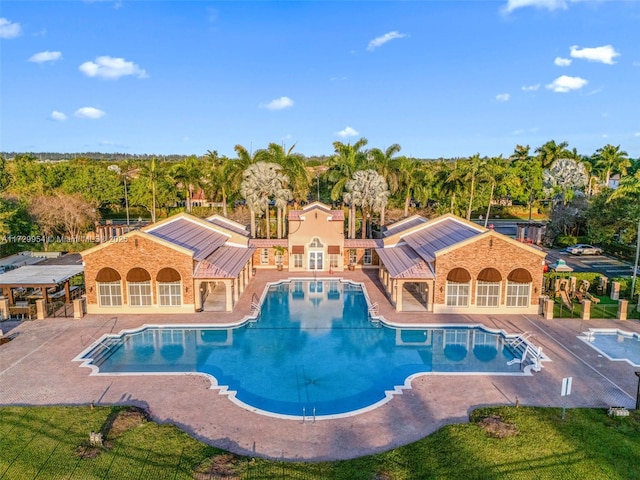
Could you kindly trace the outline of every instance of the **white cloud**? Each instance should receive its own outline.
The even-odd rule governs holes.
[[[501,102],[505,102],[509,101],[510,98],[510,94],[508,93],[502,93],[504,94],[499,94],[495,97],[497,101]]]
[[[567,9],[567,2],[564,0],[508,0],[507,5],[502,8],[503,12],[508,13],[520,8],[529,7],[544,8],[552,11],[558,9]]]
[[[573,77],[562,75],[554,80],[551,84],[546,85],[546,88],[554,91],[560,93],[565,93],[570,91],[579,89],[585,86],[588,82],[584,79],[580,77]]]
[[[99,77],[109,79],[117,79],[123,76],[134,75],[140,78],[147,78],[148,76],[145,70],[140,68],[137,64],[126,60],[122,58],[116,58],[108,56],[98,56],[95,62],[89,61],[84,63],[79,66],[79,70],[89,77]]]
[[[341,137],[343,138],[356,136],[359,134],[356,130],[349,126],[346,127],[346,128],[338,132],[336,132],[336,135]]]
[[[288,97],[284,96],[273,100],[268,103],[261,103],[258,108],[264,108],[270,110],[280,110],[292,107],[294,104],[293,100]]]
[[[611,45],[605,45],[605,46],[590,48],[585,48],[581,49],[577,46],[570,47],[570,56],[574,58],[585,59],[594,62],[599,62],[611,65],[616,64],[613,60],[615,57],[620,56],[620,53],[615,51],[614,47]]]
[[[44,51],[35,54],[31,56],[28,60],[29,62],[40,63],[50,62],[54,62],[62,57],[61,51]]]
[[[540,84],[534,84],[536,85],[523,86],[521,87],[523,91],[528,92],[532,91],[536,91],[540,88]]]
[[[368,51],[372,51],[375,49],[392,40],[405,37],[408,35],[400,33],[396,31],[392,31],[384,34],[384,35],[377,37],[369,42],[367,49]]]
[[[21,25],[18,23],[9,21],[5,18],[0,18],[0,38],[6,39],[10,39],[18,37],[22,32]]]
[[[52,120],[59,121],[63,121],[67,119],[67,116],[63,113],[55,110],[51,112],[50,117]]]
[[[93,107],[83,107],[75,111],[74,115],[79,118],[96,119],[103,117],[106,113],[103,111]]]
[[[635,61],[631,63],[633,64],[632,65],[635,67],[640,67],[640,61]]]
[[[564,58],[560,57],[556,57],[554,61],[554,64],[557,66],[563,67],[571,65],[572,61],[571,59]]]

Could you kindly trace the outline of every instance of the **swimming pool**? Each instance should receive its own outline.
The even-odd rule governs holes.
[[[640,334],[616,329],[590,329],[578,337],[610,360],[615,361],[625,361],[636,367],[640,367]]]
[[[306,281],[296,280],[267,286],[259,317],[228,327],[196,326],[145,326],[137,330],[103,337],[76,358],[98,375],[119,375],[200,373],[210,376],[213,388],[218,388],[235,402],[250,410],[286,417],[333,417],[352,414],[373,408],[410,386],[411,379],[417,375],[430,374],[470,375],[475,374],[513,375],[530,374],[532,365],[525,352],[530,346],[525,340],[480,326],[438,326],[400,327],[370,318],[368,301],[361,285],[335,280]]]

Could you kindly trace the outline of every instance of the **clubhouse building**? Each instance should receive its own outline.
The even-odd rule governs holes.
[[[537,313],[542,283],[545,252],[453,215],[445,215],[429,220],[420,216],[411,216],[388,226],[380,239],[344,239],[345,214],[343,210],[335,210],[317,201],[297,210],[288,211],[287,239],[252,239],[245,226],[218,215],[203,219],[183,213],[113,239],[82,252],[88,313],[181,313],[199,311],[232,311],[255,273],[261,269],[282,269],[284,278],[313,272],[322,277],[339,277],[345,270],[368,269],[378,277],[396,311],[421,311],[437,313]]]

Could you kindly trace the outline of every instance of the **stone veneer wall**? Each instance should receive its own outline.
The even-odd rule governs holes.
[[[470,313],[472,309],[478,313],[487,312],[487,307],[480,307],[476,310],[475,304],[477,277],[484,268],[493,268],[500,272],[502,279],[501,286],[500,313],[537,313],[543,280],[543,257],[535,253],[494,236],[486,236],[481,239],[436,257],[436,273],[434,305],[440,307],[435,310],[444,311],[452,308],[457,311]],[[505,307],[506,287],[508,274],[518,268],[522,268],[528,270],[532,277],[530,306],[524,309],[515,307]],[[446,307],[445,303],[446,295],[446,283],[448,272],[457,267],[466,269],[471,276],[470,301],[470,307]],[[496,314],[496,309],[492,308],[492,312]]]
[[[83,255],[85,276],[88,313],[107,313],[111,312],[148,313],[150,308],[155,311],[169,313],[173,310],[182,311],[194,311],[194,288],[193,276],[194,262],[191,256],[144,237],[135,234],[124,237],[118,237],[102,248]],[[128,307],[126,281],[127,272],[136,267],[144,268],[151,276],[153,307]],[[111,267],[120,274],[122,282],[123,307],[102,307],[98,305],[96,279],[98,272],[105,267]],[[166,267],[170,267],[174,269],[180,274],[182,283],[182,299],[183,305],[179,307],[158,307],[158,296],[156,278],[159,271]]]

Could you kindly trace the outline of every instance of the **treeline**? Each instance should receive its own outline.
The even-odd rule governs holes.
[[[333,142],[333,156],[308,157],[274,142],[253,152],[238,144],[232,159],[211,150],[201,155],[167,156],[87,153],[74,158],[56,159],[56,154],[7,153],[0,158],[0,236],[41,235],[46,238],[82,236],[101,218],[146,217],[153,221],[184,209],[203,215],[217,211],[251,226],[255,237],[284,236],[286,209],[317,199],[346,209],[349,218],[345,235],[373,236],[385,224],[411,214],[418,209],[427,216],[450,212],[468,219],[489,218],[505,214],[502,205],[516,205],[524,218],[549,220],[550,240],[570,241],[580,238],[623,252],[635,239],[640,209],[640,161],[631,159],[619,146],[607,145],[588,155],[581,154],[564,142],[550,141],[536,148],[518,145],[508,158],[476,155],[466,158],[427,160],[404,157],[398,144],[383,149],[368,146],[367,138],[351,143]],[[47,244],[32,248],[49,248]]]

